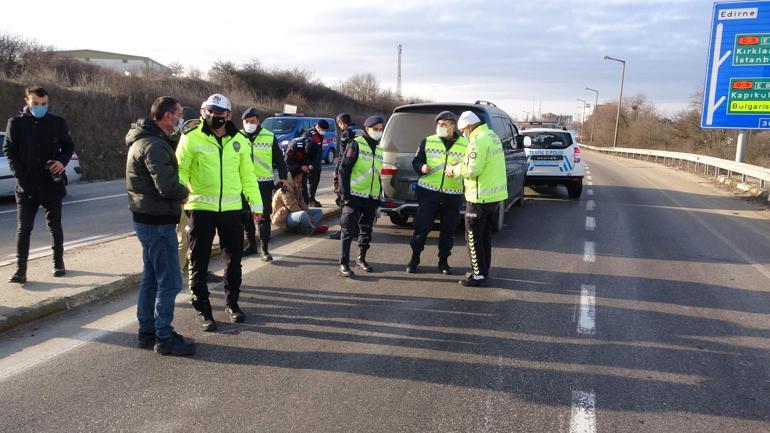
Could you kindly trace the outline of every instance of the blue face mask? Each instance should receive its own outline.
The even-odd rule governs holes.
[[[44,106],[30,106],[30,110],[33,116],[37,118],[41,118],[45,116],[48,110],[48,106],[46,105]]]

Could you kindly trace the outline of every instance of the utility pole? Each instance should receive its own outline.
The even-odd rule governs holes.
[[[618,131],[619,123],[619,118],[621,110],[623,92],[624,84],[624,77],[625,73],[626,61],[624,60],[615,58],[605,55],[604,58],[606,60],[610,60],[618,62],[622,64],[622,70],[621,79],[620,90],[616,120],[615,132],[614,137],[613,144],[613,148],[615,148],[617,144]]]
[[[596,118],[597,116],[598,102],[598,98],[599,94],[598,90],[593,89],[586,86],[585,90],[587,91],[594,92],[595,94],[595,102],[592,113],[592,123],[590,137],[589,144],[593,145],[593,138]]]
[[[397,75],[397,96],[401,99],[402,93],[402,45],[398,44],[397,50],[398,54]]]

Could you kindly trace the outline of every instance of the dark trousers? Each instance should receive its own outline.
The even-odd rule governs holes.
[[[322,169],[319,162],[319,165],[313,165],[314,169],[309,173],[303,176],[303,183],[302,190],[303,196],[308,204],[309,203],[315,201],[316,197],[315,198],[320,182]]]
[[[205,314],[211,314],[211,307],[209,299],[209,291],[206,282],[214,235],[218,233],[225,268],[224,273],[224,279],[225,305],[232,305],[238,303],[242,275],[241,262],[243,247],[243,240],[241,224],[241,210],[220,212],[194,210],[189,213],[190,277],[190,285],[192,293],[192,305],[198,311]]]
[[[22,270],[26,270],[30,246],[30,238],[37,212],[39,207],[43,207],[48,230],[51,235],[52,239],[53,260],[56,265],[63,265],[63,231],[61,222],[62,212],[62,200],[60,199],[41,201],[34,197],[16,195],[17,211],[17,266]]]
[[[466,238],[471,262],[472,272],[474,275],[488,277],[489,271],[491,264],[491,255],[492,251],[491,238],[492,229],[496,224],[498,216],[498,207],[501,203],[488,203],[480,204],[468,202],[466,206],[465,222]]]
[[[260,192],[263,205],[263,209],[262,218],[257,225],[259,229],[259,239],[266,242],[270,240],[271,234],[272,198],[275,185],[274,181],[265,181],[263,182],[258,182]],[[256,228],[250,208],[244,197],[243,202],[243,207],[242,222],[248,242],[256,242]]]
[[[436,216],[440,217],[440,232],[438,246],[438,256],[440,260],[449,257],[454,244],[454,234],[460,219],[460,204],[455,202],[447,203],[425,200],[419,202],[414,221],[414,232],[410,242],[413,254],[419,256],[423,250],[428,236],[433,227]]]
[[[375,202],[362,204],[348,205],[343,206],[340,223],[341,227],[341,245],[340,264],[349,264],[351,243],[354,237],[358,237],[358,244],[360,252],[364,254],[369,249],[372,238],[373,225],[376,217],[377,207]]]

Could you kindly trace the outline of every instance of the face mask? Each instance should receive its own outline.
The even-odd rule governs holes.
[[[226,118],[222,116],[210,116],[206,118],[206,121],[209,126],[212,130],[217,130],[225,126],[226,122]]]
[[[250,134],[255,132],[257,129],[258,125],[254,124],[244,124],[244,130],[248,133]]]
[[[378,131],[372,130],[369,135],[373,140],[378,141],[382,138],[383,134],[383,132],[382,131]]]
[[[327,131],[323,130],[319,130],[318,133],[323,136],[324,135],[325,135]]]
[[[436,129],[436,134],[440,137],[446,138],[449,137],[449,129],[445,127],[439,126],[437,126]]]
[[[48,110],[48,106],[36,105],[38,106],[30,106],[30,111],[33,116],[37,118],[41,118],[45,116]]]
[[[184,119],[180,117],[177,117],[177,123],[172,127],[174,128],[171,134],[179,134],[181,131],[184,124]]]

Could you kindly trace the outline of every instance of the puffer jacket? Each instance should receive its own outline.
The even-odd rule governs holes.
[[[134,215],[134,221],[146,224],[160,225],[178,223],[181,213],[181,200],[188,196],[189,190],[179,182],[178,165],[172,143],[152,119],[144,118],[132,125],[126,137],[128,149],[126,168],[126,185],[129,201],[129,207]]]
[[[276,193],[273,198],[272,205],[273,211],[271,217],[271,222],[277,226],[286,229],[288,216],[292,213],[302,211],[309,211],[309,208],[304,201],[300,188],[296,187],[293,181],[290,178]]]

